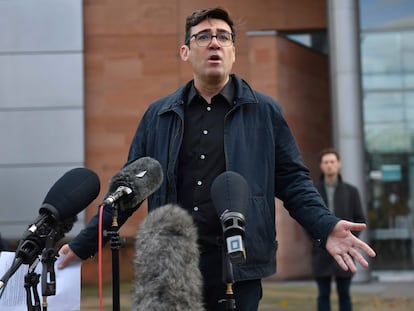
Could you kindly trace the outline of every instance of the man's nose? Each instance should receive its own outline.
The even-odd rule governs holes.
[[[217,36],[212,36],[210,43],[210,45],[208,46],[213,47],[220,47],[220,45],[217,39]]]

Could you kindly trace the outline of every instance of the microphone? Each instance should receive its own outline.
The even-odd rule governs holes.
[[[142,157],[124,167],[116,174],[111,179],[109,185],[109,191],[110,195],[104,200],[103,204],[107,206],[117,202],[121,210],[124,210],[134,208],[145,200],[150,195],[156,191],[160,187],[163,180],[163,174],[161,166],[159,162],[151,157]]]
[[[51,188],[47,194],[39,210],[39,215],[31,225],[29,225],[16,249],[14,260],[11,267],[0,280],[0,288],[4,287],[8,280],[17,270],[23,264],[32,264],[41,253],[45,247],[48,236],[53,235],[53,239],[54,243],[63,238],[65,234],[71,230],[79,212],[85,208],[98,196],[100,189],[99,177],[91,170],[84,168],[75,168],[64,174]]]
[[[134,265],[135,275],[135,282],[132,296],[133,310],[140,311],[198,310],[203,310],[202,287],[202,279],[199,267],[199,251],[197,243],[197,230],[189,213],[177,205],[167,204],[150,212],[141,224],[136,236]]]
[[[248,204],[248,198],[249,190],[247,181],[238,173],[230,171],[226,171],[215,178],[211,187],[211,194],[212,200],[220,219],[223,231],[223,235],[226,241],[226,245],[228,256],[232,264],[239,264],[244,262],[246,258],[246,253],[243,242],[245,235],[245,215]]]

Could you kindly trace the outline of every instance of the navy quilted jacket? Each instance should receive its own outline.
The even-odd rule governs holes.
[[[245,241],[247,260],[241,265],[234,265],[234,280],[263,278],[276,272],[276,254],[277,246],[275,220],[275,196],[283,201],[291,216],[299,222],[313,238],[320,240],[322,245],[326,242],[327,236],[339,219],[330,213],[314,186],[307,169],[304,164],[294,138],[283,116],[279,104],[270,97],[252,89],[244,80],[232,75],[236,90],[234,108],[225,116],[224,139],[225,158],[227,170],[239,173],[247,180],[250,189]],[[148,156],[158,160],[164,170],[164,180],[159,190],[148,198],[148,206],[150,210],[169,203],[177,203],[177,170],[179,153],[183,136],[184,104],[191,81],[172,94],[158,100],[149,106],[138,127],[130,148],[127,164],[141,157]],[[97,217],[94,217],[86,228],[69,244],[80,258],[86,258],[96,252],[96,240]],[[133,211],[119,215],[119,222],[123,224]],[[111,213],[107,210],[104,223],[110,224]]]

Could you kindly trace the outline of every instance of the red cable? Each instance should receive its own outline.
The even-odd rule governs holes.
[[[102,225],[103,213],[104,205],[103,204],[99,206],[99,215],[98,236],[98,273],[99,293],[99,300],[100,310],[103,311],[103,300],[102,281],[102,277],[103,273],[102,272],[102,240],[103,232]]]

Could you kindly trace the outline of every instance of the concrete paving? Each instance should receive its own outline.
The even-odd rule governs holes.
[[[354,282],[351,287],[352,292],[362,292],[377,294],[387,298],[410,298],[414,299],[414,272],[408,271],[386,271],[382,272],[372,272],[372,281],[364,283]]]
[[[381,296],[383,298],[399,298],[414,299],[414,271],[388,271],[384,272],[373,272],[371,275],[371,281],[365,282],[353,281],[351,288],[351,293],[364,293]],[[308,286],[316,290],[316,284],[314,280],[307,280],[305,281],[290,281],[284,284]]]

